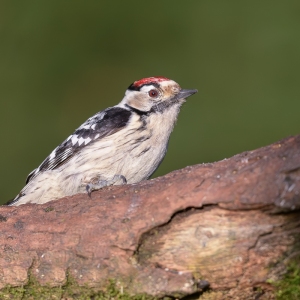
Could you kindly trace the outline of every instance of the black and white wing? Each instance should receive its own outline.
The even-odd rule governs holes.
[[[28,183],[41,172],[48,170],[52,170],[60,166],[68,161],[73,156],[87,145],[95,141],[110,135],[118,131],[124,127],[130,119],[131,113],[129,110],[116,106],[114,107],[108,108],[96,114],[90,118],[84,123],[70,136],[56,148],[50,154],[37,169],[33,170],[27,177],[26,184]]]

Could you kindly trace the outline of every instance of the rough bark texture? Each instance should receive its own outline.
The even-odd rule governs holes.
[[[109,280],[114,280],[117,288],[133,295],[144,293],[154,296],[172,296],[179,297],[199,292],[208,287],[218,295],[215,299],[229,299],[230,294],[238,299],[246,299],[257,292],[253,287],[259,287],[259,295],[272,297],[269,291],[273,288],[268,282],[278,280],[286,270],[289,261],[299,255],[300,251],[300,135],[257,150],[243,153],[216,163],[196,165],[179,170],[159,178],[133,185],[105,188],[92,194],[91,199],[84,193],[40,205],[30,204],[17,207],[0,206],[0,287],[26,285],[30,274],[39,284],[52,287],[65,285],[68,276],[81,286],[87,285],[95,290],[106,289]],[[251,291],[244,297],[244,291]],[[219,291],[227,291],[225,296]]]

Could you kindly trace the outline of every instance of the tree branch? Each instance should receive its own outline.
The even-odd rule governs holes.
[[[153,296],[170,296],[179,297],[199,292],[209,287],[212,292],[240,295],[249,289],[250,294],[258,293],[252,287],[260,287],[260,291],[268,293],[274,289],[269,282],[279,280],[286,271],[288,261],[299,255],[300,211],[300,136],[294,136],[258,150],[243,153],[218,162],[187,167],[162,177],[132,185],[109,187],[93,193],[91,199],[84,193],[40,205],[30,204],[17,207],[0,207],[1,234],[0,239],[0,289],[8,285],[16,287],[26,285],[30,274],[39,285],[52,287],[65,285],[69,277],[80,286],[87,285],[95,291],[103,290],[108,287],[109,280],[113,280],[121,293],[125,291],[132,295],[144,293]]]

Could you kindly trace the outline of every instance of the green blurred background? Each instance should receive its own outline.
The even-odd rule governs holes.
[[[1,204],[15,196],[24,185],[27,174],[38,166],[47,155],[85,120],[98,111],[118,103],[122,98],[126,88],[135,80],[150,76],[165,76],[175,80],[184,88],[197,88],[200,92],[189,99],[183,108],[171,139],[167,156],[154,176],[159,176],[188,165],[219,160],[247,150],[251,150],[300,132],[300,1],[201,1],[197,0],[183,1],[72,1],[0,1],[0,73],[1,153],[0,157],[1,183]]]

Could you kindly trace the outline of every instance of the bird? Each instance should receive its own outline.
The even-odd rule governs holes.
[[[156,76],[141,79],[133,82],[127,89],[123,98],[119,104],[105,109],[97,113],[88,119],[57,147],[49,155],[41,164],[28,175],[25,186],[18,195],[7,203],[10,207],[28,203],[42,204],[57,199],[79,193],[87,193],[90,197],[92,192],[111,185],[133,184],[148,179],[156,170],[166,155],[169,139],[172,132],[182,105],[188,97],[196,93],[197,89],[183,89],[174,81],[162,76]]]

